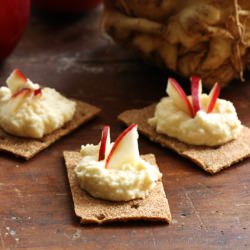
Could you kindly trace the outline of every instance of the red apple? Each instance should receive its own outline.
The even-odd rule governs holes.
[[[173,101],[175,105],[183,111],[190,115],[192,117],[194,116],[193,111],[193,109],[189,100],[187,97],[187,96],[182,88],[175,79],[171,78],[169,78],[166,92],[167,92],[170,98],[172,98]]]
[[[99,152],[99,154],[98,161],[101,161],[105,159],[110,145],[110,127],[106,125],[106,126],[103,127],[101,141]]]
[[[106,163],[106,168],[110,168],[118,166],[127,163],[136,164],[140,158],[138,146],[138,137],[137,126],[136,124],[132,124],[118,136],[107,158]]]
[[[220,92],[220,87],[218,83],[215,83],[215,84],[209,94],[209,102],[207,110],[207,113],[211,113],[213,110],[216,104],[216,102],[219,96]]]
[[[191,79],[191,90],[192,96],[193,108],[194,116],[195,116],[197,112],[201,110],[201,100],[202,86],[202,82],[200,77],[196,76],[192,76]]]
[[[1,1],[0,12],[0,29],[1,33],[0,40],[0,61],[6,58],[14,48],[18,42],[26,26],[28,20],[30,9],[30,0],[5,0]]]
[[[59,14],[79,14],[84,12],[95,7],[102,2],[100,1],[102,0],[32,0],[32,4],[46,11],[53,12]]]

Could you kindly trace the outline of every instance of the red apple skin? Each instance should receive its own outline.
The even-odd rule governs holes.
[[[115,141],[115,142],[108,156],[106,161],[105,168],[108,168],[108,165],[112,156],[120,142],[126,134],[132,130],[133,128],[137,127],[137,124],[132,124],[120,134]]]
[[[39,89],[35,89],[34,92],[34,96],[37,96],[42,94],[42,89],[40,87]]]
[[[105,159],[107,139],[109,134],[110,128],[111,127],[107,125],[106,124],[103,128],[102,132],[101,143],[99,151],[99,154],[98,161],[101,161]]]
[[[27,94],[32,92],[33,91],[29,88],[22,88],[22,89],[18,91],[14,94],[13,93],[12,98],[14,98],[22,94]]]
[[[211,113],[213,110],[215,106],[217,100],[220,94],[220,87],[218,83],[215,83],[215,84],[209,94],[210,100],[207,110],[207,113]]]
[[[53,12],[59,14],[79,14],[96,7],[98,5],[103,1],[99,0],[32,0],[32,4],[37,7],[44,10],[49,12]]]
[[[18,69],[14,69],[13,72],[15,74],[25,82],[27,81],[27,79],[22,72]]]
[[[30,0],[5,0],[1,2],[0,13],[0,29],[1,33],[0,38],[0,62],[7,57],[15,47],[20,39],[24,31],[29,17],[30,11]]]
[[[193,108],[194,116],[195,116],[197,112],[201,110],[201,103],[200,96],[202,91],[202,87],[201,78],[197,76],[192,76],[191,79],[191,90],[192,94]]]

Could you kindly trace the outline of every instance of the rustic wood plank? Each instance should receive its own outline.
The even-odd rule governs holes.
[[[116,120],[116,116],[124,110],[144,107],[158,100],[164,95],[165,81],[168,74],[144,64],[126,51],[111,43],[99,30],[100,10],[96,10],[80,18],[62,25],[57,22],[50,23],[36,16],[32,17],[25,35],[12,55],[0,66],[0,79],[2,84],[12,68],[19,67],[32,79],[56,88],[67,96],[89,102],[103,109],[101,116],[57,142],[28,162],[16,159],[5,153],[0,153],[0,249],[117,249],[121,250],[134,249],[242,249],[250,249],[249,231],[250,227],[250,161],[247,160],[215,176],[210,176],[191,163],[172,152],[154,144],[145,138],[140,138],[141,154],[154,153],[163,175],[163,182],[172,212],[173,222],[169,226],[144,223],[129,223],[124,225],[118,224],[101,227],[97,226],[81,227],[74,213],[73,206],[62,155],[62,150],[78,150],[81,144],[98,141],[102,124],[109,123],[112,127],[112,138],[118,135],[124,127]],[[245,83],[236,82],[222,92],[222,96],[234,102],[240,118],[246,126],[250,126],[250,83],[248,79]]]

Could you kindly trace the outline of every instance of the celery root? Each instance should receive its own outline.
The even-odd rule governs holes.
[[[250,1],[246,0],[187,0],[187,1],[175,0],[104,0],[105,5],[104,18],[104,26],[106,31],[112,36],[114,40],[125,46],[131,47],[143,55],[146,59],[155,61],[161,65],[165,65],[168,68],[179,73],[184,76],[189,77],[193,74],[200,75],[204,80],[205,85],[209,88],[215,81],[219,81],[222,87],[235,78],[239,78],[243,81],[243,72],[249,65],[248,60],[250,57],[248,48],[250,47]]]

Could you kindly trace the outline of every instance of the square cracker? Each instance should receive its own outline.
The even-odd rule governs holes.
[[[190,145],[183,143],[176,139],[163,135],[159,134],[148,124],[147,120],[153,116],[156,105],[154,104],[141,109],[137,109],[125,111],[118,116],[118,119],[128,125],[132,123],[138,124],[138,128],[141,133],[147,136],[151,140],[155,142],[159,143],[164,147],[170,148],[179,154],[189,159],[209,173],[214,174],[220,171],[225,168],[229,167],[233,164],[242,160],[250,156],[250,129],[244,126],[241,135],[237,139],[217,147],[199,146]]]
[[[159,181],[148,197],[144,199],[139,199],[123,202],[115,202],[98,199],[92,197],[88,193],[81,189],[75,176],[74,171],[76,164],[80,161],[81,157],[80,153],[71,151],[64,151],[64,157],[66,166],[71,190],[73,198],[75,212],[78,217],[80,217],[80,222],[85,224],[88,223],[96,223],[100,224],[110,222],[115,222],[137,220],[167,222],[171,222],[171,216],[167,198],[166,198],[163,185],[161,181]],[[148,155],[141,156],[147,161],[156,164],[154,155],[148,153]]]
[[[40,139],[20,138],[22,137],[13,136],[7,133],[2,129],[0,127],[0,151],[4,151],[12,153],[16,156],[21,157],[27,160],[31,158],[35,155],[42,150],[46,148],[59,139],[64,136],[68,134],[82,124],[86,122],[96,116],[101,110],[96,107],[81,101],[76,101],[76,111],[74,116],[72,120],[68,122],[61,128],[56,130]]]

